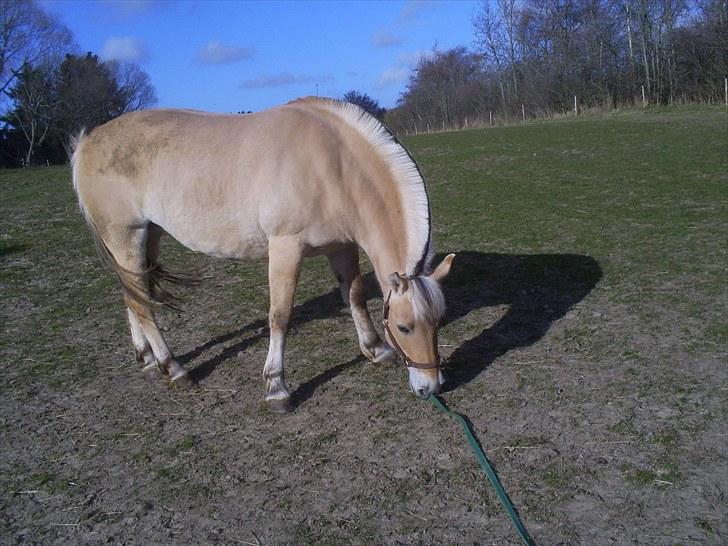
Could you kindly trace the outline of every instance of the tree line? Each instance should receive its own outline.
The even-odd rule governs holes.
[[[93,53],[80,54],[68,28],[32,0],[0,0],[0,105],[2,112],[0,119],[0,167],[28,166],[34,164],[63,163],[68,160],[71,139],[83,128],[90,129],[126,112],[146,108],[156,103],[156,94],[148,75],[136,64],[101,60]]]
[[[575,95],[579,107],[613,107],[643,103],[656,104],[671,104],[679,102],[724,100],[724,79],[728,74],[728,0],[483,0],[473,20],[474,44],[471,49],[462,46],[443,51],[436,48],[419,60],[395,108],[387,112],[386,121],[394,130],[412,132],[464,126],[468,120],[489,120],[493,112],[502,118],[521,117],[526,111],[534,116],[573,111]]]
[[[525,116],[545,116],[574,110],[574,96],[578,108],[629,105],[723,100],[724,80],[728,74],[728,0],[482,0],[473,21],[473,47],[458,46],[444,51],[436,47],[418,61],[395,108],[385,112],[373,98],[354,90],[342,98],[361,105],[396,131],[412,132],[461,127],[470,123]],[[156,94],[148,76],[137,64],[103,61],[91,53],[80,54],[69,29],[32,0],[0,0],[0,167],[65,162],[68,158],[70,139],[83,127],[90,129],[125,112],[150,107],[156,103]]]

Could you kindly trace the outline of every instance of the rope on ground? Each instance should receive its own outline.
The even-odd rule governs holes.
[[[460,423],[475,455],[480,465],[497,494],[509,517],[521,538],[523,542],[526,546],[536,546],[536,544],[530,536],[502,485],[494,469],[487,458],[467,421],[463,416],[448,409],[442,401],[437,396],[432,395],[427,399],[437,408],[444,413],[451,416]]]

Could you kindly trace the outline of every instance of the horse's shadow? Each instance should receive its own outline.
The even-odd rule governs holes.
[[[460,251],[457,255],[450,274],[444,282],[443,290],[447,304],[446,324],[453,323],[480,308],[498,305],[509,305],[508,310],[495,324],[482,330],[478,335],[461,342],[449,357],[445,365],[447,390],[453,390],[473,380],[497,358],[512,349],[532,345],[546,334],[552,323],[563,316],[595,287],[603,275],[600,266],[592,257],[570,254],[514,255]],[[212,347],[240,339],[212,358],[197,365],[190,373],[192,380],[199,381],[210,375],[218,365],[237,356],[239,352],[268,336],[267,320],[258,320],[241,328],[213,339],[178,358],[183,363],[188,363]],[[325,294],[311,299],[294,309],[292,326],[327,317],[344,308],[338,288]],[[363,358],[357,357],[325,371],[300,385],[292,395],[296,403],[300,404],[309,398],[317,388],[347,369],[361,362]],[[370,273],[364,278],[370,300],[379,292],[374,275]]]
[[[562,317],[575,305],[588,295],[601,278],[602,272],[598,263],[591,257],[572,254],[546,254],[524,255],[490,254],[467,251],[458,253],[450,274],[444,282],[443,291],[448,306],[445,321],[449,323],[459,320],[478,308],[508,304],[508,309],[498,321],[475,336],[460,343],[445,363],[446,389],[453,390],[471,381],[483,371],[497,358],[512,349],[531,345],[543,337],[555,321]]]

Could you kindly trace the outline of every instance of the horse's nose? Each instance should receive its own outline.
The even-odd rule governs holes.
[[[425,399],[429,397],[431,393],[431,391],[429,387],[421,387],[416,390],[417,397],[418,396],[421,398]]]

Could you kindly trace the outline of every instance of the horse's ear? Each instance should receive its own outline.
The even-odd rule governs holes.
[[[403,293],[407,290],[409,285],[408,280],[400,275],[396,272],[389,275],[388,280],[391,288],[394,292],[399,294]]]
[[[439,283],[449,274],[452,263],[455,257],[455,254],[448,254],[436,268],[431,275],[432,278]]]

